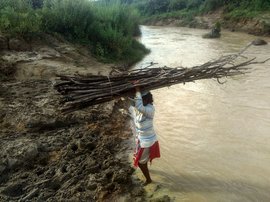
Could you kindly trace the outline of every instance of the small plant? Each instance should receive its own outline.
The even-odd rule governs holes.
[[[105,55],[105,51],[101,44],[99,43],[97,43],[95,47],[95,53],[98,57],[103,58]]]

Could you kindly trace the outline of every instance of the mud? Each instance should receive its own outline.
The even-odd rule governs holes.
[[[0,93],[0,151],[0,201],[120,201],[142,201],[144,197],[144,191],[138,180],[133,177],[134,170],[131,165],[129,154],[132,148],[131,137],[131,132],[129,128],[127,115],[121,114],[128,104],[120,100],[96,106],[77,112],[65,115],[60,113],[59,96],[52,87],[58,73],[67,74],[81,73],[100,74],[109,74],[111,66],[97,62],[90,54],[87,48],[73,45],[65,41],[54,38],[46,38],[46,42],[42,41],[35,41],[30,44],[31,49],[23,50],[10,50],[9,46],[2,46],[1,55],[1,74]],[[20,43],[14,39],[13,42]]]
[[[125,107],[123,102],[105,104],[90,108],[86,110],[67,115],[59,114],[58,98],[52,89],[52,82],[44,80],[34,80],[21,82],[6,82],[1,84],[1,112],[0,117],[1,139],[0,147],[1,151],[0,158],[0,201],[100,201],[111,200],[129,192],[129,197],[136,198],[132,193],[138,193],[135,186],[131,176],[134,171],[130,164],[127,152],[130,148],[130,131],[128,127],[126,114],[122,116],[121,109]],[[143,191],[142,189],[139,196],[142,197]]]

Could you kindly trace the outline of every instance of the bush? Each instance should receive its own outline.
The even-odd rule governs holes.
[[[45,0],[43,10],[42,8],[43,18],[43,30],[49,32],[56,32],[62,34],[70,39],[74,39],[76,40],[83,39],[87,38],[87,33],[91,24],[93,20],[93,13],[91,9],[91,4],[86,0],[65,0],[61,1],[57,0]]]
[[[118,31],[123,33],[124,36],[132,36],[137,28],[139,23],[140,18],[139,14],[137,10],[133,9],[129,6],[116,3],[112,5],[110,4],[105,3],[103,4],[95,4],[93,8],[96,22],[97,21],[104,26],[110,26],[114,29]]]
[[[95,4],[93,8],[95,11],[94,17],[95,21],[91,25],[90,30],[88,38],[93,43],[95,52],[98,56],[102,58],[106,58],[112,60],[126,60],[136,62],[136,57],[138,62],[146,52],[145,46],[138,47],[133,47],[135,41],[132,36],[141,34],[138,26],[139,20],[139,15],[137,11],[126,5],[121,5],[117,3],[113,5],[109,6],[105,3],[98,3],[100,4]],[[135,50],[131,52],[132,48],[137,48],[139,52],[143,49],[144,54],[139,57],[132,56],[132,54],[139,55]]]
[[[135,51],[146,52],[145,47],[136,45],[132,36],[140,34],[139,25],[139,15],[137,10],[125,4],[115,3],[108,3],[101,1],[77,0],[2,0],[0,7],[0,29],[4,32],[13,35],[19,35],[23,37],[35,34],[41,32],[58,33],[70,40],[86,44],[93,48],[93,52],[99,57],[116,61],[121,60],[130,60],[125,56],[136,58],[139,54]],[[137,48],[140,50],[131,50]],[[133,57],[132,54],[138,55]]]
[[[166,12],[169,10],[169,6],[170,0],[150,0],[146,2],[144,6],[145,8],[143,9],[145,14],[148,15],[158,14]]]
[[[185,9],[187,6],[187,1],[185,0],[171,0],[169,6],[169,10],[173,11]]]
[[[257,16],[258,14],[258,12],[257,11],[253,11],[245,9],[234,9],[234,10],[230,12],[225,15],[225,19],[229,20],[230,19],[234,20],[247,19],[251,19]]]
[[[192,9],[199,9],[200,5],[205,1],[203,0],[188,0],[187,7],[187,8]]]
[[[214,11],[215,10],[219,8],[224,5],[224,0],[206,0],[202,5],[201,11],[202,10],[204,12]]]
[[[133,64],[138,61],[142,59],[144,55],[150,52],[150,50],[146,49],[144,45],[135,40],[132,40],[131,45],[132,46],[127,47],[127,48],[124,52],[122,56],[122,59],[126,58],[126,64],[129,65]]]
[[[240,9],[244,10],[257,11],[269,11],[270,7],[270,1],[262,0],[224,0],[224,1],[227,6],[228,11],[232,11],[236,9],[238,10]]]
[[[30,9],[31,9],[31,4],[30,0],[1,0],[0,9],[0,10],[6,8],[6,7],[10,7],[14,9],[15,11],[26,12]]]
[[[40,32],[41,22],[41,16],[37,13],[30,9],[27,12],[17,11],[14,8],[8,7],[5,8],[0,10],[0,17],[1,15],[0,22],[0,28],[2,31],[12,35],[28,36],[32,34]]]
[[[2,31],[12,35],[28,36],[32,34],[34,34],[40,32],[41,24],[41,17],[40,12],[36,12],[32,9],[31,2],[28,0],[3,0],[0,5],[0,28]]]
[[[31,0],[31,4],[34,9],[39,9],[43,7],[44,0]]]

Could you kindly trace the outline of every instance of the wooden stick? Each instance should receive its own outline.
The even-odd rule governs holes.
[[[169,86],[181,83],[193,82],[197,80],[215,78],[218,82],[222,84],[219,79],[225,77],[234,76],[246,73],[249,69],[248,66],[252,64],[259,64],[267,62],[270,58],[264,61],[260,62],[255,61],[257,58],[248,59],[244,57],[244,61],[236,63],[236,59],[242,54],[238,54],[223,56],[216,60],[207,62],[201,65],[190,68],[179,67],[177,68],[172,68],[165,66],[163,67],[153,68],[135,69],[130,71],[122,72],[108,76],[92,75],[76,75],[72,76],[62,75],[58,75],[59,79],[54,87],[62,96],[61,103],[63,107],[62,111],[66,113],[72,112],[81,109],[98,104],[110,101],[123,96],[133,95],[135,92],[134,87],[138,86],[145,90],[152,90]],[[131,84],[135,81],[138,81],[136,85]]]

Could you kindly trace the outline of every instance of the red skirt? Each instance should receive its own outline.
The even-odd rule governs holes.
[[[150,148],[149,154],[149,158],[150,164],[154,158],[160,158],[160,150],[158,141],[156,141]],[[143,153],[144,149],[139,146],[139,142],[137,142],[136,148],[134,154],[133,162],[135,167],[138,167],[138,164],[141,157]]]

